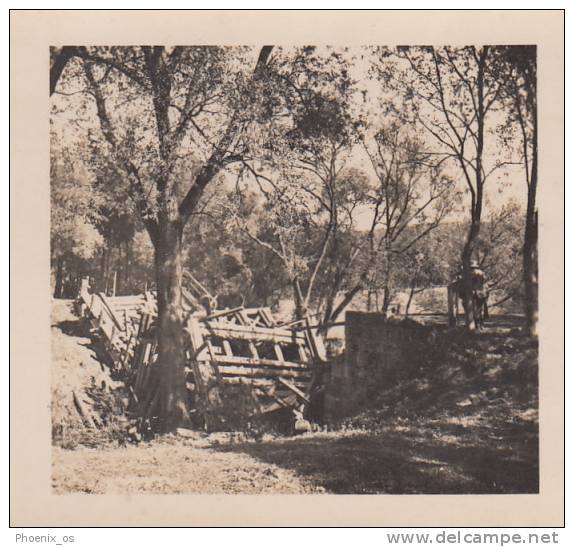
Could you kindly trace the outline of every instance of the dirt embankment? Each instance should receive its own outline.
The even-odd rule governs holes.
[[[414,418],[437,419],[444,415],[461,420],[499,419],[504,421],[538,423],[538,341],[523,334],[517,329],[501,329],[491,326],[489,330],[471,335],[467,334],[463,328],[454,329],[428,326],[425,336],[417,339],[409,349],[409,364],[405,363],[390,385],[383,382],[378,392],[365,401],[363,411],[346,421],[347,425],[372,429],[391,419]]]
[[[52,365],[52,397],[51,410],[53,443],[64,448],[74,448],[78,446],[95,446],[122,441],[126,437],[127,423],[124,412],[127,402],[122,383],[113,379],[108,368],[98,357],[93,341],[89,336],[89,325],[74,315],[72,300],[54,300],[51,319]]]
[[[418,366],[410,369],[408,374],[365,403],[365,409],[344,421],[341,427],[353,430],[362,430],[386,439],[385,446],[395,454],[403,451],[403,464],[410,472],[400,473],[385,487],[399,492],[450,493],[538,493],[539,483],[538,355],[537,341],[514,330],[492,328],[488,331],[470,337],[464,330],[431,329],[425,348],[413,348],[413,354],[418,354]],[[415,477],[425,470],[418,481]],[[426,482],[420,483],[427,474]]]

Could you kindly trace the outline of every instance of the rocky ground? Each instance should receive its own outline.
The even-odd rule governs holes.
[[[447,359],[435,363],[429,354],[429,366],[365,404],[363,411],[330,431],[324,430],[293,437],[264,435],[254,438],[240,432],[205,435],[198,432],[184,432],[133,446],[124,434],[126,424],[122,414],[122,385],[112,379],[97,357],[90,339],[71,311],[70,302],[61,301],[54,304],[53,327],[53,488],[55,493],[354,493],[377,494],[452,493],[530,493],[538,491],[538,378],[536,342],[521,335],[512,325],[490,326],[489,331],[471,339],[459,330],[445,337]]]

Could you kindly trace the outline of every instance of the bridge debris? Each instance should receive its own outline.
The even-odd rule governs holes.
[[[191,413],[200,416],[208,430],[223,427],[218,418],[225,403],[225,390],[232,386],[239,386],[248,393],[253,405],[253,414],[262,415],[285,409],[291,410],[296,430],[304,430],[313,389],[321,375],[325,362],[325,352],[321,338],[316,335],[307,319],[296,323],[279,326],[269,308],[246,308],[242,306],[223,310],[213,310],[201,303],[201,292],[185,290],[184,295],[184,329],[187,342],[185,370]],[[151,418],[159,397],[159,368],[155,330],[157,310],[154,292],[148,291],[141,295],[108,297],[101,293],[91,293],[87,280],[83,280],[77,303],[80,313],[89,320],[101,339],[115,371],[125,377],[135,404]]]

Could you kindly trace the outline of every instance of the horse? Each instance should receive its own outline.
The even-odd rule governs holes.
[[[484,325],[484,321],[489,319],[488,306],[489,291],[483,287],[474,287],[472,293],[472,299],[473,313],[477,327],[480,328]],[[459,301],[461,301],[464,309],[465,298],[464,297],[464,286],[462,278],[456,278],[448,287],[448,297],[449,315],[451,324],[455,324],[459,313]]]
[[[487,289],[483,288],[473,290],[473,297],[474,315],[478,326],[481,327],[484,325],[484,321],[489,319],[488,307],[488,303],[489,293]]]

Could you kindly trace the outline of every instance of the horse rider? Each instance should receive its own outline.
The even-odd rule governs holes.
[[[485,273],[480,267],[476,260],[470,261],[470,271],[473,299],[475,303],[480,309],[481,319],[488,319],[487,301],[488,297],[488,292]],[[463,266],[459,265],[454,276],[453,282],[450,286],[452,290],[453,297],[454,315],[458,315],[458,299],[462,300],[464,306]]]
[[[481,270],[479,265],[476,260],[472,260],[470,264],[471,276],[472,287],[473,291],[480,291],[484,289],[486,284],[486,276],[483,270]],[[455,276],[454,274],[453,284],[458,285],[460,284],[460,288],[462,289],[463,274],[463,267],[461,264],[456,271]]]

